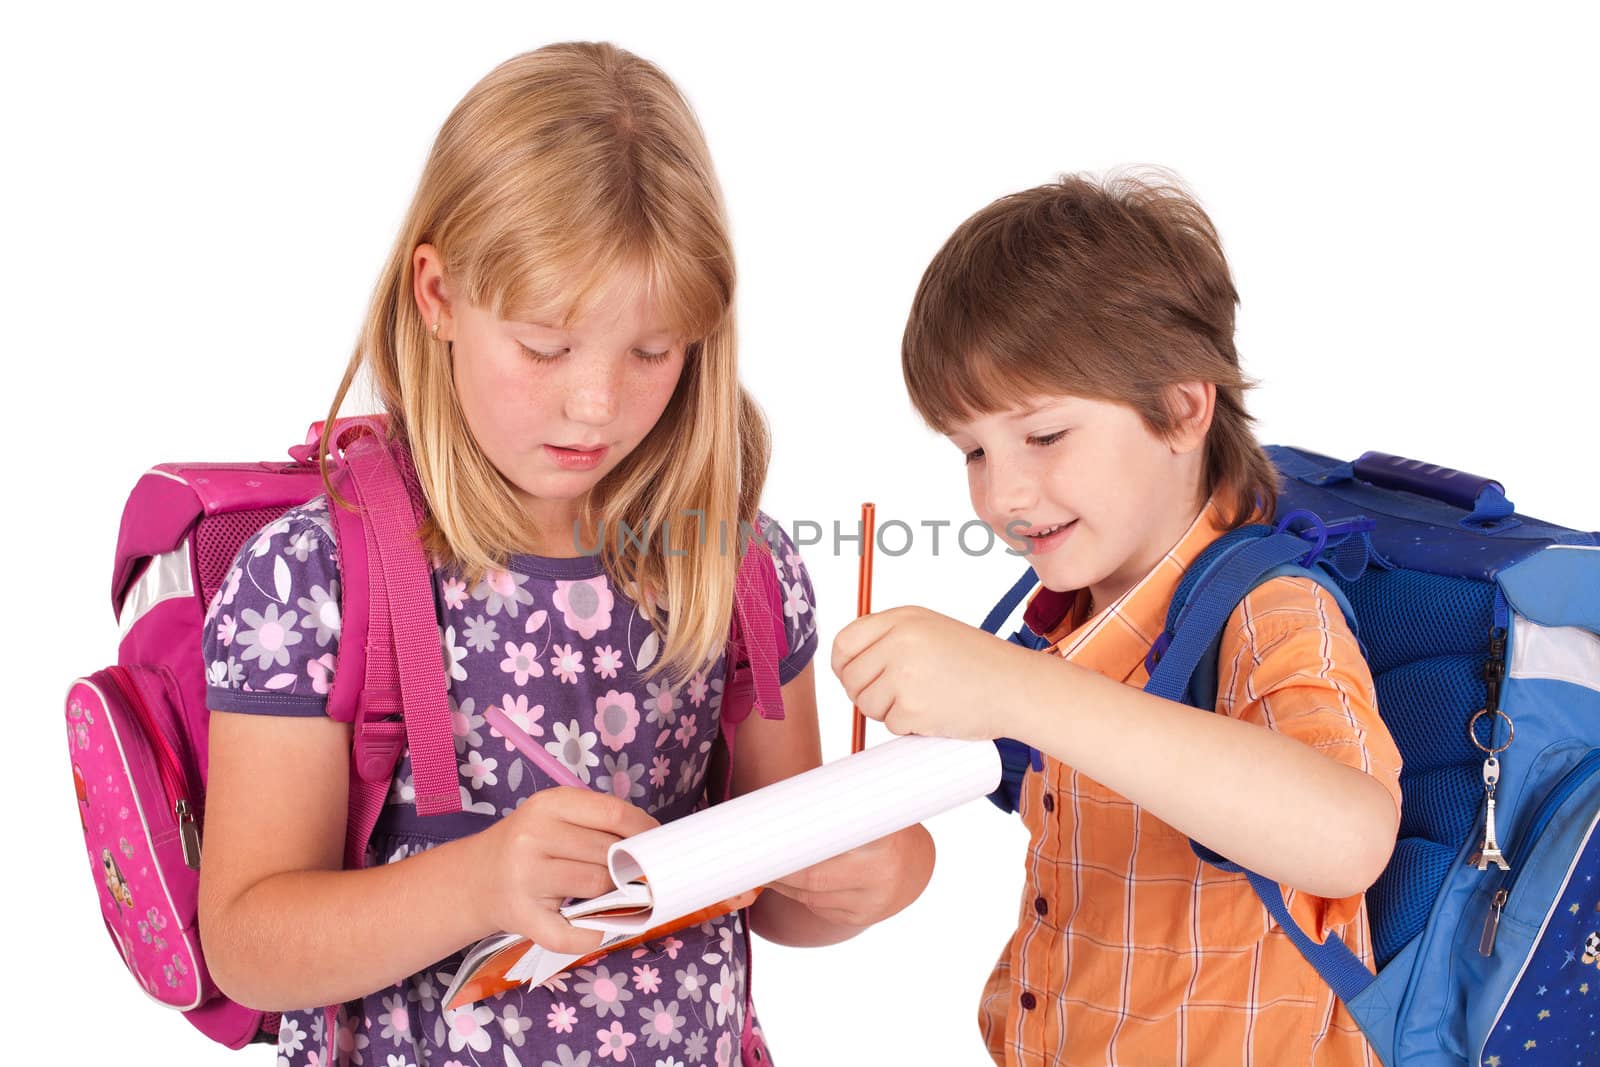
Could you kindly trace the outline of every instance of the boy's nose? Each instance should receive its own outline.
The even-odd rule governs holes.
[[[1026,512],[1037,503],[1037,487],[1033,478],[1021,465],[991,463],[989,471],[988,498],[991,513],[1008,521],[1018,518],[1029,518]]]

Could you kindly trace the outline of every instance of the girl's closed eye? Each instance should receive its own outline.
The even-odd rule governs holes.
[[[633,354],[645,362],[656,364],[665,362],[672,354],[673,349],[669,347],[662,350],[654,351],[637,348],[633,349]]]
[[[543,363],[553,361],[566,353],[570,350],[564,347],[559,347],[547,350],[533,347],[519,341],[518,345],[525,355],[536,362]]]

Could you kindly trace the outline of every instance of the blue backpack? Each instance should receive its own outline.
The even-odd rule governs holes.
[[[1314,942],[1289,916],[1277,884],[1244,870],[1272,917],[1343,1000],[1384,1063],[1412,1066],[1600,1063],[1600,668],[1600,534],[1577,532],[1516,514],[1498,482],[1371,451],[1350,464],[1294,448],[1267,448],[1285,483],[1275,524],[1235,529],[1207,548],[1185,574],[1150,656],[1147,691],[1209,710],[1214,708],[1220,631],[1247,592],[1278,574],[1310,576],[1334,595],[1358,637],[1374,676],[1380,712],[1402,755],[1403,814],[1393,858],[1366,895],[1378,970],[1374,977],[1340,941]],[[992,800],[1014,811],[1027,768],[1042,769],[1038,754],[1013,741],[1000,740],[1005,776]],[[1030,569],[990,614],[983,628],[996,633],[1036,582]],[[1046,643],[1025,624],[1008,639],[1035,649]],[[1195,843],[1197,856],[1226,870],[1242,870]]]

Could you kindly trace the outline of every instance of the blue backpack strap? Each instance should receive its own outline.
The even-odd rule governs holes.
[[[1245,526],[1218,539],[1189,567],[1169,608],[1167,628],[1152,648],[1147,664],[1151,676],[1145,691],[1207,710],[1215,711],[1218,654],[1223,627],[1247,594],[1264,582],[1283,575],[1307,576],[1331,592],[1353,627],[1356,619],[1342,591],[1322,569],[1309,567],[1327,541],[1328,528],[1312,515],[1317,544],[1309,549],[1303,536],[1286,532],[1287,520],[1277,527]],[[1190,843],[1197,856],[1221,870],[1243,873],[1274,920],[1334,991],[1347,1004],[1375,979],[1345,943],[1334,938],[1320,944],[1303,931],[1289,912],[1278,883],[1227,860],[1194,841]]]
[[[987,798],[1004,812],[1018,811],[1023,780],[1030,767],[1036,770],[1042,770],[1042,758],[1029,746],[1010,738],[996,738],[995,743],[1000,755],[1002,770],[1000,785]],[[987,632],[995,635],[1038,582],[1031,566],[1013,585],[988,614],[981,627]],[[1024,624],[1007,639],[1032,650],[1044,647],[1048,642]]]

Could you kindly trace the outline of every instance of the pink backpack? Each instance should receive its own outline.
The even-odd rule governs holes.
[[[110,596],[122,632],[116,664],[72,683],[65,702],[68,747],[85,841],[107,931],[128,969],[154,1001],[181,1011],[202,1033],[231,1048],[277,1039],[277,1017],[233,1003],[213,985],[206,970],[196,917],[208,764],[206,682],[201,645],[209,604],[247,539],[285,511],[324,492],[316,456],[322,427],[318,422],[286,461],[160,464],[141,477],[123,510]],[[342,631],[327,709],[331,717],[354,724],[346,866],[360,866],[400,755],[409,746],[415,776],[417,809],[422,816],[460,811],[459,786],[428,564],[415,533],[422,509],[401,449],[389,449],[385,419],[340,419],[332,444],[335,489],[355,507],[330,507],[340,546]],[[777,665],[787,634],[768,606],[778,598],[774,568],[759,537],[740,566],[722,709],[722,737],[731,752],[734,730],[755,706],[769,719],[783,716]],[[759,1060],[759,1037],[746,1022],[746,1058]]]

